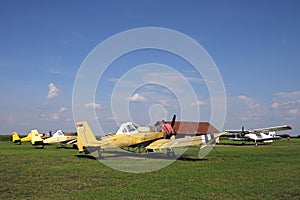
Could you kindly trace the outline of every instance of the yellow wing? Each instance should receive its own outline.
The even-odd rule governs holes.
[[[211,141],[214,140],[215,140],[221,136],[227,134],[227,132],[223,132],[221,133],[215,134],[211,134],[196,136],[192,136],[183,138],[173,139],[162,139],[155,141],[146,147],[147,150],[151,152],[160,151],[164,149],[170,149],[180,147],[186,147],[200,145],[206,144]]]

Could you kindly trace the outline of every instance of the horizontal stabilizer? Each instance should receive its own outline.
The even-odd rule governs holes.
[[[163,149],[169,149],[181,147],[185,147],[201,145],[209,143],[210,141],[214,141],[215,143],[216,138],[221,137],[219,136],[224,135],[228,133],[226,132],[221,132],[223,133],[215,134],[211,134],[196,136],[192,136],[183,138],[173,139],[161,139],[154,142],[147,146],[146,149],[149,151],[159,151]]]

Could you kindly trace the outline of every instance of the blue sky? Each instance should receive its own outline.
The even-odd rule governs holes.
[[[0,102],[0,133],[8,133],[15,131],[26,134],[30,129],[37,128],[42,132],[60,128],[67,131],[75,131],[72,109],[72,95],[76,74],[85,58],[100,43],[115,34],[131,29],[143,27],[162,27],[178,31],[191,37],[204,47],[216,64],[223,79],[227,98],[227,109],[224,129],[237,129],[244,125],[247,129],[288,124],[295,128],[290,133],[300,135],[299,119],[300,115],[300,83],[299,79],[300,69],[300,5],[299,1],[172,1],[23,1],[1,1],[0,12],[0,82],[1,97]],[[200,107],[202,121],[210,121],[210,97],[202,77],[195,74],[190,66],[182,60],[167,53],[153,50],[147,50],[126,55],[114,62],[99,83],[94,102],[87,102],[82,106],[86,109],[95,108],[99,120],[105,132],[115,131],[118,124],[114,122],[110,105],[110,99],[114,85],[130,69],[138,65],[154,62],[166,64],[173,67],[188,78],[197,95],[198,101],[194,103]],[[175,112],[179,112],[174,94],[157,85],[148,86],[139,89],[128,99],[134,121],[147,124],[156,120],[166,112],[168,118]],[[120,116],[117,121],[129,120]],[[151,118],[148,113],[157,110]]]

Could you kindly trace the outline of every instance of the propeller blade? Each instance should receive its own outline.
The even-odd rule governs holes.
[[[171,127],[174,128],[176,118],[176,114],[175,116],[174,114],[171,122]]]

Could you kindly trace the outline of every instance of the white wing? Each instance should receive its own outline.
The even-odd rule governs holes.
[[[292,127],[287,125],[283,125],[283,126],[270,127],[266,128],[255,129],[252,131],[260,133],[272,132],[286,130],[291,130],[292,128]]]

